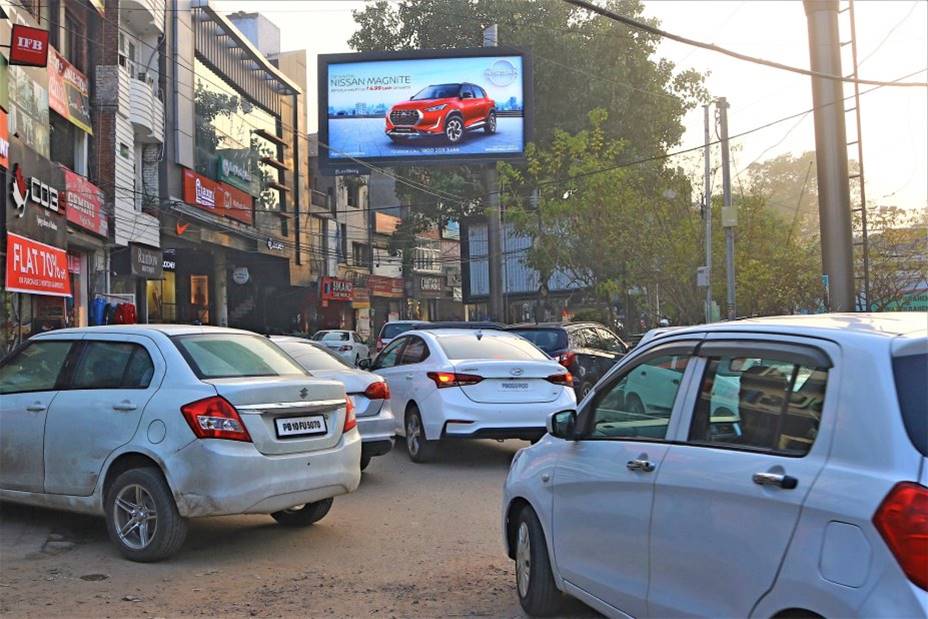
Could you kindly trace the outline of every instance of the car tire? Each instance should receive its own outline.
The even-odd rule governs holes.
[[[590,382],[586,382],[581,384],[579,389],[576,395],[578,402],[582,401],[593,389],[594,384]]]
[[[437,450],[437,441],[427,440],[419,409],[415,405],[411,405],[406,413],[405,424],[405,440],[408,454],[411,460],[416,463],[424,463],[433,459]]]
[[[327,498],[319,501],[272,513],[271,516],[281,525],[292,527],[304,527],[312,525],[322,519],[329,511],[333,503],[333,498]]]
[[[447,141],[452,144],[458,144],[463,140],[465,129],[463,119],[457,115],[451,115],[445,120],[444,134]]]
[[[371,461],[372,457],[369,455],[361,455],[360,466],[361,471],[364,471],[369,465]]]
[[[491,111],[488,115],[485,122],[484,129],[485,134],[495,134],[497,130],[497,117],[495,111]]]
[[[563,598],[555,583],[549,559],[544,533],[536,514],[531,507],[526,506],[520,512],[517,519],[514,543],[516,582],[516,589],[520,604],[525,612],[531,616],[550,616],[556,614],[560,608]]]
[[[187,533],[187,522],[179,513],[171,491],[160,470],[152,466],[127,470],[119,475],[108,489],[104,500],[106,524],[110,538],[125,558],[136,562],[152,562],[164,559],[176,553],[183,544]]]

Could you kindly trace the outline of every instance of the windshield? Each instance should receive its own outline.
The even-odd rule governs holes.
[[[417,327],[417,325],[412,323],[388,323],[384,325],[381,335],[381,339],[392,339],[405,332],[413,329]]]
[[[568,347],[567,335],[565,331],[561,329],[543,329],[528,328],[524,329],[511,329],[509,332],[520,336],[530,341],[538,347],[550,355],[556,354],[555,353]]]
[[[264,337],[256,335],[229,333],[176,336],[172,339],[199,379],[300,375],[306,375],[305,371],[276,345]]]
[[[323,341],[349,341],[349,333],[344,331],[333,331],[325,334],[321,339]]]
[[[351,367],[334,354],[318,346],[305,341],[283,341],[276,343],[305,369],[310,372],[324,370],[343,370]]]
[[[549,360],[548,356],[531,343],[519,337],[496,335],[491,336],[484,334],[480,339],[474,334],[453,335],[439,336],[438,340],[447,357],[451,360],[477,359],[512,360]]]
[[[424,88],[411,98],[411,100],[423,100],[458,97],[460,84],[441,84],[439,85],[431,85]]]

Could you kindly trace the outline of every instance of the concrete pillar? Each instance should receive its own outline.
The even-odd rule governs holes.
[[[226,256],[224,251],[216,251],[214,254],[214,270],[213,277],[215,282],[214,286],[215,296],[215,309],[216,311],[215,324],[222,327],[228,327],[228,285],[226,265]]]

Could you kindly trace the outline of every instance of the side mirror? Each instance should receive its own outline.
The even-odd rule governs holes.
[[[358,363],[358,368],[365,370],[369,370],[372,366],[372,360],[369,358],[361,358]]]
[[[576,438],[575,433],[576,429],[577,413],[575,410],[564,410],[551,414],[548,418],[546,424],[548,433],[553,437],[568,440],[573,440]]]

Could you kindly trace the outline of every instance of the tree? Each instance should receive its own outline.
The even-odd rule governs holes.
[[[928,226],[924,220],[924,214],[919,221],[918,214],[895,207],[883,207],[869,210],[870,306],[872,311],[903,310],[907,304],[907,297],[916,291],[928,289]]]

